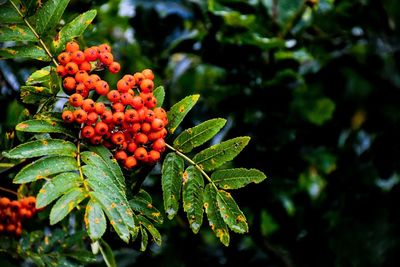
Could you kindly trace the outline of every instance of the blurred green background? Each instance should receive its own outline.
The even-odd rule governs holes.
[[[118,266],[201,266],[400,266],[400,211],[400,2],[395,0],[322,0],[318,1],[286,0],[198,0],[178,1],[122,0],[102,1],[72,0],[64,16],[66,23],[78,14],[94,7],[100,12],[80,42],[90,45],[106,42],[111,44],[117,59],[122,65],[122,73],[152,68],[156,75],[156,85],[164,85],[167,93],[165,105],[167,109],[183,97],[195,93],[202,94],[199,103],[183,123],[182,128],[190,127],[202,121],[216,117],[228,118],[227,126],[212,142],[243,135],[252,136],[251,144],[232,162],[236,166],[261,169],[269,178],[260,185],[251,185],[233,194],[249,220],[250,233],[246,235],[232,234],[230,247],[223,247],[205,224],[197,236],[190,232],[184,213],[162,225],[163,246],[152,245],[145,253],[138,253],[138,243],[128,246],[109,235],[108,241],[115,251]],[[40,62],[14,61],[0,61],[0,85],[1,145],[3,150],[10,146],[5,135],[15,126],[17,110],[22,110],[18,89],[32,71],[42,66]],[[158,208],[162,207],[160,180],[156,169],[143,186],[152,193]],[[110,75],[106,80],[115,81],[117,77]]]

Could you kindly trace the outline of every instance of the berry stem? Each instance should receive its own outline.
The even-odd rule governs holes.
[[[18,196],[17,192],[14,191],[0,186],[0,190],[13,194],[17,196]]]
[[[166,142],[166,147],[173,151],[179,156],[195,167],[195,168],[199,170],[204,177],[217,189],[216,185],[214,183],[206,172],[197,164],[191,159],[187,156],[167,143]]]
[[[19,15],[23,20],[28,27],[33,33],[38,40],[38,41],[48,55],[52,60],[56,67],[57,66],[59,65],[50,51],[39,35],[29,22],[22,13],[17,6],[12,0],[10,0],[10,2]]]

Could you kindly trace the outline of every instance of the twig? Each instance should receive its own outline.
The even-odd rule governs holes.
[[[0,190],[13,194],[17,196],[18,196],[17,192],[14,191],[0,186]]]

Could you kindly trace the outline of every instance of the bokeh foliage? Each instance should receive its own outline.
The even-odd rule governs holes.
[[[233,194],[249,219],[250,234],[231,236],[231,246],[225,249],[204,227],[197,236],[188,231],[186,216],[181,210],[176,219],[168,222],[160,230],[165,241],[161,247],[152,246],[150,252],[138,254],[139,244],[132,249],[109,236],[110,246],[116,250],[118,266],[190,266],[204,264],[212,266],[399,266],[396,252],[400,250],[398,205],[400,198],[400,141],[400,90],[399,15],[400,5],[399,1],[349,0],[320,0],[317,5],[309,7],[315,1],[279,0],[142,1],[138,0],[90,1],[72,1],[64,16],[65,22],[92,8],[98,8],[98,16],[83,38],[89,45],[107,41],[111,44],[126,73],[147,67],[152,68],[165,86],[167,107],[189,94],[200,93],[202,98],[181,127],[186,128],[215,117],[229,118],[221,134],[210,142],[218,143],[222,138],[249,135],[253,140],[237,159],[241,166],[263,170],[270,179],[261,185],[252,186]],[[22,113],[18,90],[32,70],[40,67],[40,63],[0,61],[1,81],[1,150],[8,149],[12,144],[12,130]],[[152,201],[162,204],[161,189],[151,174],[145,183],[146,190],[161,197]]]

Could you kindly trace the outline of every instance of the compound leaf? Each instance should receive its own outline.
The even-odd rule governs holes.
[[[238,189],[243,187],[251,183],[259,183],[263,181],[266,177],[264,173],[256,169],[235,168],[233,169],[218,170],[211,174],[211,178],[218,187],[225,189]]]
[[[174,133],[177,128],[184,118],[197,102],[199,98],[200,95],[196,94],[197,95],[191,95],[186,97],[175,104],[171,107],[170,111],[167,112],[168,119],[168,123],[167,127],[170,133]]]
[[[226,246],[228,246],[230,241],[230,237],[228,229],[226,224],[222,218],[220,214],[219,208],[217,202],[217,191],[211,184],[207,184],[204,191],[204,206],[210,226],[213,231],[219,240]]]
[[[66,156],[48,156],[50,157],[45,157],[38,160],[22,168],[19,172],[15,177],[13,181],[14,183],[21,184],[30,182],[45,178],[55,174],[71,171],[78,171],[78,167],[76,159],[72,157]]]
[[[57,53],[64,49],[65,44],[74,38],[80,36],[91,23],[97,14],[97,10],[90,10],[78,16],[70,22],[63,27],[53,40],[52,44],[56,53]]]
[[[24,143],[14,148],[7,152],[3,152],[3,156],[14,159],[22,159],[27,158],[38,157],[48,155],[57,155],[61,156],[62,155],[74,157],[76,152],[76,146],[72,143],[68,141],[56,139],[49,139],[45,140],[38,140]]]
[[[50,224],[53,225],[65,218],[80,202],[86,198],[86,193],[83,188],[73,188],[67,192],[55,203],[50,212]]]
[[[38,194],[36,200],[36,208],[42,208],[48,205],[67,191],[73,188],[80,187],[82,183],[82,179],[77,172],[65,172],[67,173],[62,173],[50,179],[43,185]]]
[[[215,118],[217,119],[212,119],[204,122],[192,128],[187,129],[180,134],[174,141],[174,147],[179,150],[185,153],[190,152],[192,149],[201,145],[212,138],[216,134],[220,131],[220,130],[225,124],[227,120],[220,118]]]
[[[237,156],[243,149],[247,145],[251,138],[246,136],[244,137],[238,137],[228,140],[216,145],[210,147],[200,152],[194,156],[193,161],[204,169],[204,170],[209,171],[214,169],[220,166],[226,162],[231,160]]]
[[[37,11],[36,15],[36,30],[39,35],[41,35],[47,32],[51,29],[57,26],[70,0],[49,0]]]
[[[107,225],[105,216],[101,206],[95,199],[90,199],[86,207],[85,216],[85,222],[87,230],[89,236],[92,240],[96,240],[100,239],[105,232]]]
[[[162,187],[164,204],[164,208],[167,215],[170,220],[177,214],[179,207],[179,203],[181,188],[181,184],[182,174],[184,170],[184,161],[177,154],[172,152],[167,155],[164,160],[162,167]]]
[[[183,188],[182,192],[183,204],[184,211],[187,213],[187,217],[191,228],[194,233],[198,232],[202,224],[203,218],[203,201],[204,181],[202,175],[198,169],[193,166],[189,166],[183,174],[182,176]]]
[[[244,233],[248,232],[248,227],[245,216],[238,206],[235,201],[232,197],[230,193],[222,190],[218,190],[217,197],[217,201],[221,217],[231,230],[237,233]]]

